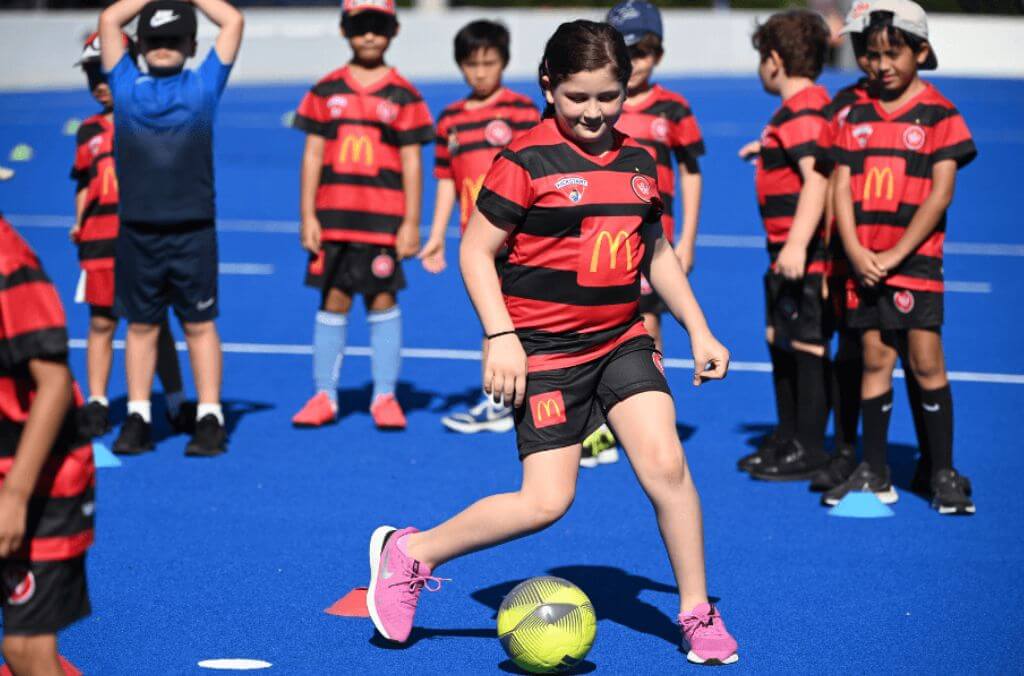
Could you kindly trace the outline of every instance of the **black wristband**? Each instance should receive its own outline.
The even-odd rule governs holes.
[[[485,336],[487,340],[489,340],[506,335],[514,334],[517,332],[514,330],[509,330],[505,331],[499,332]]]

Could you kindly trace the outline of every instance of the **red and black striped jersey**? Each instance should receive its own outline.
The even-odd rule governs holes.
[[[836,160],[850,168],[850,184],[859,241],[868,249],[878,252],[890,249],[901,239],[919,207],[931,192],[933,166],[942,160],[953,160],[962,168],[976,157],[977,151],[968,127],[957,109],[928,82],[922,90],[898,110],[887,113],[876,100],[853,105],[832,152]],[[932,233],[885,281],[886,285],[914,290],[942,292],[943,288],[942,261],[947,217],[944,212]]]
[[[86,190],[86,202],[81,218],[80,228],[77,239],[81,267],[86,270],[109,269],[114,268],[114,253],[119,224],[118,210],[119,194],[113,154],[114,123],[101,113],[90,117],[81,124],[77,133],[75,157],[70,177],[77,182],[76,192]]]
[[[650,152],[656,161],[658,174],[658,186],[664,205],[662,219],[665,236],[670,242],[674,241],[675,230],[673,205],[676,188],[676,175],[672,157],[690,173],[699,173],[699,157],[705,153],[705,147],[697,120],[688,102],[683,96],[667,90],[660,85],[654,85],[645,99],[634,105],[626,104],[615,128],[631,137]]]
[[[37,256],[7,222],[0,217],[0,487],[13,465],[18,444],[35,395],[35,384],[29,372],[29,361],[36,360],[67,362],[68,346],[64,312],[56,291],[40,265]],[[80,556],[93,542],[93,508],[95,477],[92,448],[90,442],[79,440],[73,412],[69,411],[48,459],[42,469],[28,507],[28,529],[22,548],[10,558],[26,558],[33,561],[61,560]],[[83,399],[75,387],[75,404],[80,405]]]
[[[614,148],[600,157],[587,155],[561,133],[554,119],[547,119],[503,150],[487,175],[476,206],[492,223],[509,229],[509,260],[502,273],[502,293],[513,324],[528,356],[529,372],[567,367],[597,359],[632,337],[646,335],[639,313],[640,268],[655,239],[661,235],[656,165],[647,150],[618,131]]]
[[[314,85],[302,100],[294,118],[293,126],[309,134],[315,134],[326,139],[320,180],[315,199],[316,211],[322,227],[324,241],[343,241],[394,246],[397,230],[405,214],[405,196],[403,190],[400,151],[401,146],[429,143],[434,140],[433,121],[421,94],[393,68],[370,86],[361,86],[346,66],[331,73]]]
[[[755,185],[759,207],[766,232],[770,259],[773,264],[789,235],[803,182],[798,162],[805,157],[820,157],[822,153],[819,144],[823,131],[829,126],[825,108],[829,102],[828,92],[818,84],[802,90],[784,101],[762,132],[760,154],[756,163]],[[807,274],[819,274],[826,272],[827,264],[823,241],[823,228],[819,226],[810,243]]]
[[[460,206],[460,229],[464,231],[486,174],[501,148],[536,125],[540,119],[539,112],[530,97],[503,88],[489,104],[478,107],[467,107],[467,98],[447,106],[438,118],[434,174],[437,179],[453,179]]]
[[[861,78],[856,82],[838,91],[829,103],[823,108],[830,123],[823,128],[819,143],[819,156],[816,162],[816,170],[824,175],[829,176],[834,168],[831,150],[834,141],[838,136],[853,105],[872,100],[868,88],[868,78]]]

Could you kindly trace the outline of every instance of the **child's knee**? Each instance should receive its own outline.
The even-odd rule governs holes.
[[[544,528],[559,520],[568,510],[574,501],[574,490],[567,493],[551,491],[529,495],[531,517],[535,520],[532,525],[536,528]]]
[[[389,310],[397,305],[397,300],[394,294],[386,292],[373,295],[367,295],[365,299],[367,310],[377,312]]]
[[[639,450],[644,456],[643,462],[636,464],[643,467],[643,482],[648,489],[661,487],[666,488],[675,488],[683,484],[688,478],[688,471],[684,455],[678,442],[660,441],[650,443],[647,447]]]
[[[941,353],[924,354],[913,353],[909,355],[910,368],[917,381],[927,389],[933,389],[944,385],[946,377],[945,365]]]
[[[325,293],[321,305],[321,310],[327,312],[338,314],[347,314],[351,308],[352,300],[349,295],[338,289],[331,288]]]
[[[90,317],[89,328],[93,334],[105,337],[110,336],[114,333],[117,325],[117,321],[108,317],[98,316]]]
[[[863,364],[864,372],[868,374],[874,374],[883,373],[887,371],[891,372],[895,365],[898,356],[896,350],[879,342],[873,343],[865,343],[863,353]]]
[[[197,339],[216,334],[216,327],[214,321],[206,321],[204,322],[189,322],[183,323],[183,329],[187,339]]]

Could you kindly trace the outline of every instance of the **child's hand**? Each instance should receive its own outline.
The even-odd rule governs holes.
[[[904,257],[893,248],[878,253],[875,256],[878,264],[889,274],[899,266],[903,261]]]
[[[693,385],[698,386],[708,380],[722,380],[727,374],[730,358],[728,350],[709,332],[691,336],[691,345],[695,364],[694,368]]]
[[[680,243],[675,249],[675,253],[679,261],[684,274],[688,276],[692,270],[694,265],[694,248],[693,243]]]
[[[796,246],[787,243],[782,248],[775,262],[775,271],[787,279],[794,280],[800,279],[804,276],[806,261],[806,250]]]
[[[321,225],[315,216],[311,216],[302,218],[300,229],[300,240],[303,248],[313,254],[319,253],[321,246],[321,240],[322,230]]]
[[[850,261],[855,273],[865,286],[871,287],[878,283],[887,275],[887,271],[879,262],[875,253],[864,247],[860,247],[849,253]]]
[[[18,550],[22,543],[26,527],[27,505],[27,498],[0,488],[0,559],[5,559]]]
[[[396,250],[399,260],[415,256],[420,247],[420,235],[419,224],[410,222],[403,221],[396,234]]]
[[[77,243],[79,242],[81,227],[80,223],[75,223],[72,227],[69,232],[69,238],[72,242]]]
[[[760,140],[754,140],[746,144],[739,150],[738,155],[740,159],[747,161],[751,160],[760,153],[761,148],[761,144]]]
[[[483,389],[497,403],[504,401],[506,405],[513,402],[516,407],[521,406],[525,397],[527,370],[527,356],[516,334],[512,333],[493,338],[489,342],[484,371]]]
[[[416,257],[420,259],[425,270],[433,274],[438,274],[446,269],[445,250],[445,242],[443,237],[438,239],[430,238]]]

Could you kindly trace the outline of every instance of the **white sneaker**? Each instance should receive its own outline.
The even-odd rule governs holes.
[[[442,417],[441,422],[447,429],[464,434],[470,434],[483,431],[500,432],[510,431],[514,425],[513,408],[495,404],[489,396],[485,396],[477,405],[465,412],[458,412]]]

